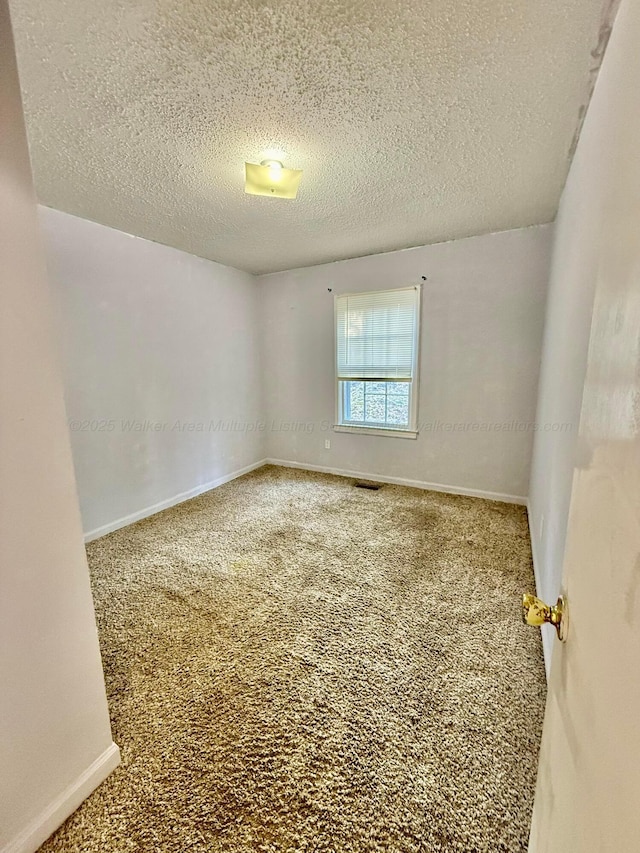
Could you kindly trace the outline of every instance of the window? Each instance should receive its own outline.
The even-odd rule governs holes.
[[[415,438],[417,417],[417,373],[420,303],[420,287],[336,296],[337,423],[335,429],[339,431],[367,431]]]

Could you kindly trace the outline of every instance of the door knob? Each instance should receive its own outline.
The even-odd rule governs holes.
[[[566,602],[564,596],[559,596],[556,604],[552,606],[546,604],[534,595],[530,594],[524,594],[522,600],[522,617],[525,624],[536,626],[540,626],[546,623],[551,624],[555,627],[558,637],[562,642],[566,641],[568,626],[568,614]]]

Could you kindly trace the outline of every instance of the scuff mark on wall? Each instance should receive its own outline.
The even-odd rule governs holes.
[[[621,0],[606,0],[603,9],[601,22],[598,34],[598,41],[595,48],[591,52],[593,64],[589,72],[586,99],[579,109],[577,125],[569,150],[569,162],[573,159],[581,133],[585,118],[610,37],[615,19]]]

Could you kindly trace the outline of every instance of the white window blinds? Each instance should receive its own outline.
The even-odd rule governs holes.
[[[417,346],[419,291],[417,287],[402,289],[336,296],[337,378],[341,381],[374,380],[411,381],[414,376]]]

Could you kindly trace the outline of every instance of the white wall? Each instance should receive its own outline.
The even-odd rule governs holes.
[[[523,499],[527,497],[549,261],[553,226],[539,226],[268,275],[261,277],[265,391],[267,406],[267,456],[290,462],[438,485],[454,490]],[[419,418],[422,427],[417,440],[336,433],[326,429],[335,420],[334,333],[334,294],[392,288],[419,281],[426,274],[422,302],[421,367]],[[331,439],[331,449],[324,450],[325,439]],[[502,429],[503,424],[516,424],[509,430]]]
[[[89,539],[211,487],[269,457],[281,461],[406,480],[419,484],[524,501],[527,495],[545,296],[552,226],[535,227],[254,278],[248,274],[54,210],[40,208],[59,329],[67,406],[84,528]],[[422,360],[419,419],[423,427],[417,440],[334,433],[333,302],[334,293],[393,287],[417,280],[426,275],[423,295]]]
[[[206,489],[262,460],[264,436],[257,428],[262,416],[259,347],[258,289],[254,278],[249,274],[47,208],[40,208],[60,334],[65,390],[84,529],[92,537]]]
[[[535,439],[530,488],[529,511],[538,593],[546,601],[555,602],[560,591],[562,568],[574,466],[579,461],[576,456],[579,418],[581,408],[595,288],[599,270],[600,234],[602,209],[606,206],[610,164],[607,159],[605,140],[609,121],[625,122],[624,116],[611,116],[608,102],[599,90],[604,85],[599,76],[594,96],[587,114],[560,204],[555,227],[537,414],[539,421],[570,423],[573,428],[565,432],[539,432]],[[544,626],[543,641],[548,672],[555,633],[552,627]]]
[[[118,762],[118,750],[112,743],[64,406],[62,385],[53,341],[49,290],[45,273],[6,0],[0,0],[0,114],[3,118],[0,157],[0,401],[1,412],[0,449],[0,852],[27,853],[36,849]]]
[[[567,644],[555,644],[541,745],[529,853],[630,853],[640,850],[640,403],[640,0],[622,0],[589,108],[565,192],[558,227],[553,276],[557,293],[584,292],[593,305],[591,322],[586,315],[578,328],[559,309],[572,300],[556,298],[555,323],[564,323],[582,356],[585,328],[590,326],[587,366],[580,362],[571,374],[575,384],[565,386],[572,399],[582,394],[578,441],[574,448],[537,448],[536,464],[551,473],[555,462],[565,468],[569,453],[575,460],[562,576],[569,605],[570,622]],[[558,336],[550,353],[567,362]],[[563,477],[553,480],[563,497],[569,485]],[[538,490],[538,513],[548,493]],[[557,385],[547,376],[547,385],[557,393]]]

